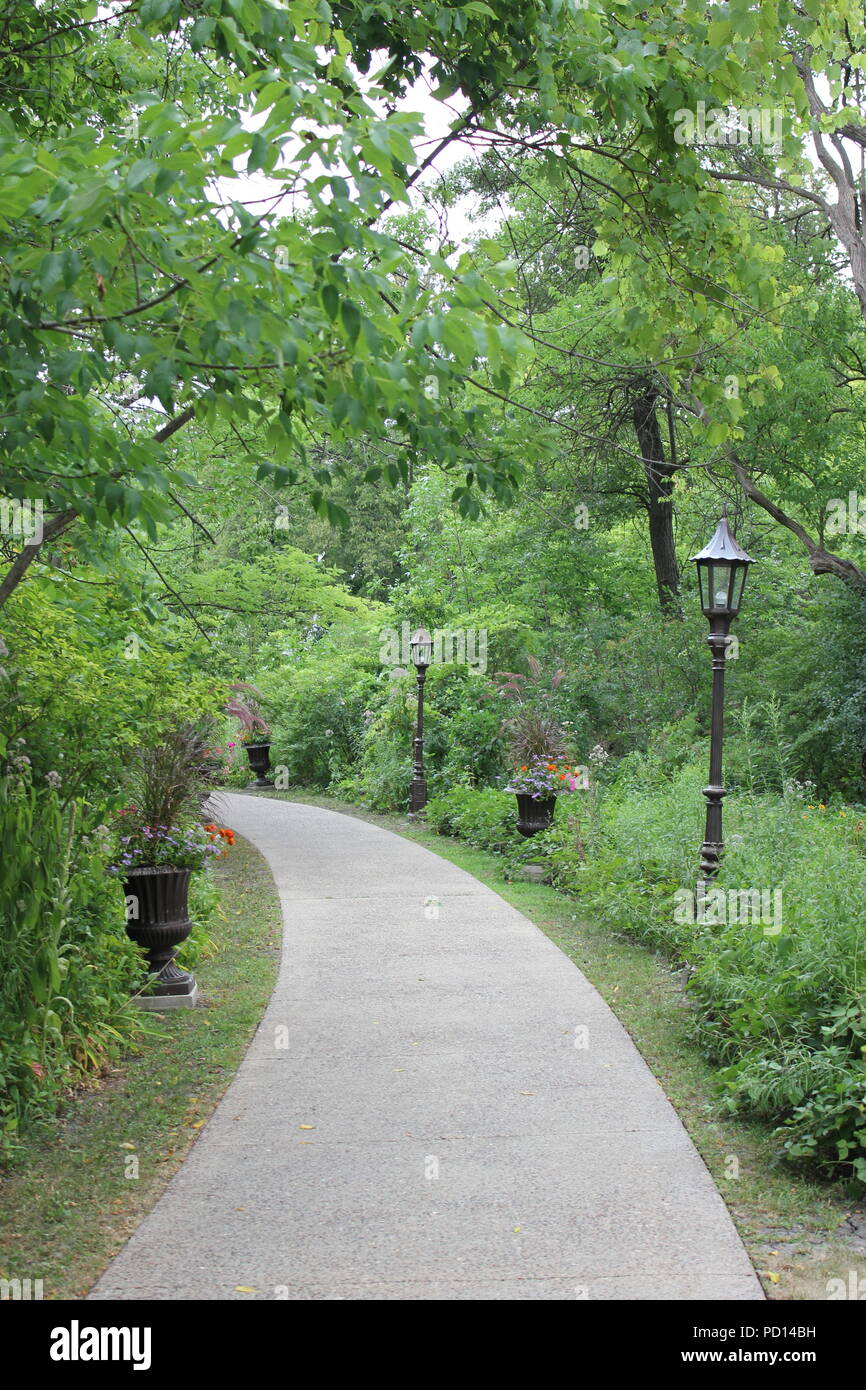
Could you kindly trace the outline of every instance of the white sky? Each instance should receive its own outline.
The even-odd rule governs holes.
[[[412,141],[421,162],[449,132],[451,124],[466,103],[459,98],[450,99],[447,105],[433,97],[431,81],[424,73],[397,104],[398,111],[420,115],[425,129],[425,137]],[[240,172],[236,178],[216,181],[215,201],[234,199],[250,205],[275,198],[283,187],[279,178],[258,171],[250,175]],[[419,207],[423,201],[423,188],[432,189],[439,178],[473,153],[466,141],[457,140],[440,152],[435,161],[420,177],[410,192],[413,207]],[[471,213],[469,198],[464,198],[448,211],[447,232],[450,239],[459,245],[472,235],[483,233],[495,216],[482,221],[476,213]],[[258,128],[265,121],[265,112],[258,116],[251,116],[243,122],[248,129]],[[247,157],[245,153],[234,162],[237,169],[243,170]],[[398,212],[405,204],[395,205],[394,211]]]

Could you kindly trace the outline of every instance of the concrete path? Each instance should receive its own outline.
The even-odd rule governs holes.
[[[621,1025],[575,966],[529,921],[470,875],[409,841],[359,820],[305,805],[227,794],[225,819],[267,856],[280,891],[285,922],[282,968],[270,1006],[234,1082],[164,1195],[90,1293],[95,1299],[492,1300],[761,1299],[762,1291],[716,1187],[675,1113]]]

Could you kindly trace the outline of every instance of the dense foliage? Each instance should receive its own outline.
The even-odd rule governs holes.
[[[850,0],[654,4],[644,0],[369,4],[263,0],[47,0],[0,11],[0,698],[0,1123],[3,1145],[134,1037],[137,957],[123,934],[123,898],[111,862],[158,852],[166,863],[203,858],[220,831],[193,808],[140,807],[132,773],[181,727],[209,728],[203,758],[227,786],[249,783],[245,741],[268,738],[277,786],[307,785],[382,811],[406,808],[416,695],[407,637],[422,622],[436,637],[426,684],[425,755],[432,825],[502,854],[507,869],[540,857],[555,882],[591,912],[688,965],[695,1039],[717,1061],[724,1104],[777,1120],[787,1156],[864,1179],[863,805],[866,801],[866,469],[866,272],[862,258],[863,14]],[[781,922],[688,920],[679,895],[694,889],[709,725],[709,661],[689,558],[713,532],[723,503],[754,564],[727,665],[725,892],[782,895]],[[510,779],[539,764],[576,783],[545,834],[520,840]],[[701,104],[728,112],[717,132],[681,135]],[[194,897],[200,950],[213,892],[202,874]]]

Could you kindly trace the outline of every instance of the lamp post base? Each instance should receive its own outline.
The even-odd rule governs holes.
[[[704,842],[701,847],[700,858],[700,870],[701,880],[714,878],[718,872],[724,850],[723,842]]]
[[[426,780],[417,778],[412,781],[410,786],[409,809],[411,814],[415,814],[422,810],[427,804],[427,785]]]
[[[702,790],[707,802],[705,838],[700,850],[700,879],[712,879],[717,875],[724,850],[722,827],[722,802],[727,793],[719,781],[714,781]],[[719,776],[720,768],[715,768],[716,776]],[[720,750],[717,755],[720,764]]]

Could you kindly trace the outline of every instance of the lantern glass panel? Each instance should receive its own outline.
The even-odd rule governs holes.
[[[708,575],[709,567],[706,563],[698,562],[697,567],[698,578],[699,584],[701,609],[706,610],[708,606]]]
[[[733,611],[737,613],[741,605],[744,587],[748,568],[748,565],[742,564],[735,575],[734,580],[734,597],[732,605]]]
[[[732,567],[728,564],[714,563],[711,567],[711,582],[710,607],[716,610],[729,608],[730,583]]]

